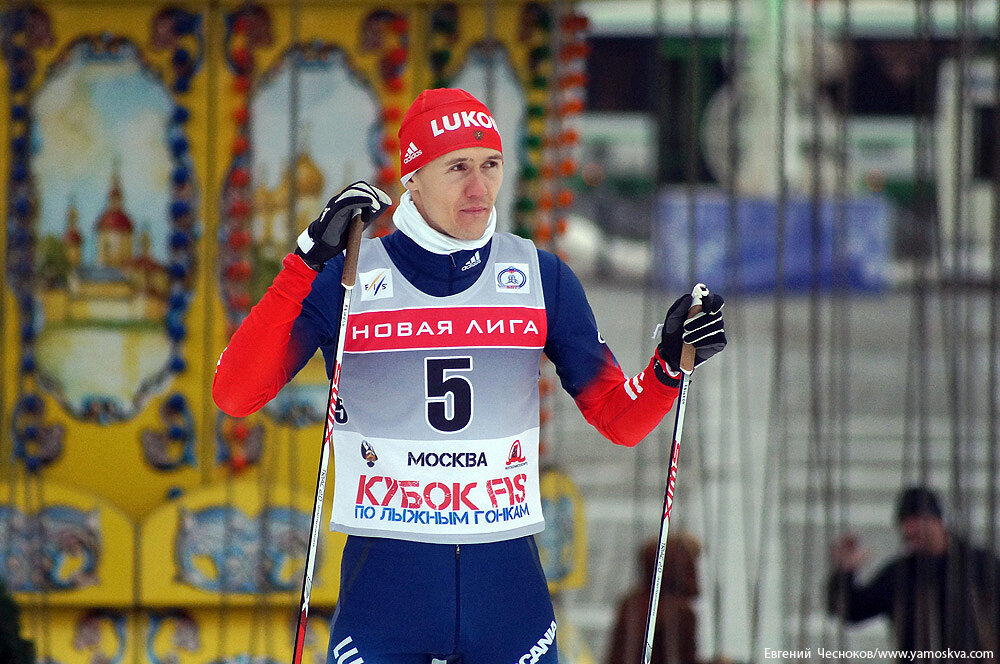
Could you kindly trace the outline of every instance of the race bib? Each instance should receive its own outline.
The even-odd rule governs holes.
[[[344,533],[444,543],[490,542],[539,532],[543,526],[538,478],[538,429],[534,428],[514,437],[472,441],[406,441],[365,437],[355,432],[339,431],[335,433],[334,448],[337,471],[331,528]]]

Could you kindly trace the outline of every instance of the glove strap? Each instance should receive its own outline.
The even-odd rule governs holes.
[[[654,373],[660,382],[669,387],[678,387],[680,383],[681,371],[676,371],[672,370],[667,362],[660,357],[659,353],[654,354]]]

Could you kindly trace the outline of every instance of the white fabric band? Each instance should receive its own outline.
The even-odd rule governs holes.
[[[496,228],[496,208],[492,208],[486,228],[482,236],[474,240],[461,240],[441,233],[431,227],[424,219],[417,209],[412,199],[411,192],[406,191],[401,195],[399,203],[393,215],[393,221],[396,227],[423,248],[433,253],[446,255],[459,250],[473,250],[483,247],[492,237]]]

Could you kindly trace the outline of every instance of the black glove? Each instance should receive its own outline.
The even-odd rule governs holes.
[[[390,206],[392,201],[385,192],[361,180],[350,185],[328,201],[327,205],[317,218],[299,235],[295,251],[309,267],[320,272],[326,262],[343,251],[347,243],[347,230],[355,210],[360,210],[365,229]]]
[[[695,349],[695,368],[699,365],[723,349],[727,343],[721,311],[725,302],[721,295],[710,293],[702,298],[702,311],[688,320],[687,315],[693,301],[692,295],[686,294],[675,301],[668,310],[662,329],[661,340],[657,348],[657,354],[665,362],[672,373],[677,374],[680,369],[680,360],[683,343],[691,344]]]

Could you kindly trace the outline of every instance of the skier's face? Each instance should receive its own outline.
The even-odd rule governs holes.
[[[486,229],[503,176],[503,156],[498,150],[482,147],[470,147],[452,151],[433,160],[416,171],[407,185],[417,209],[432,228],[446,235],[463,240],[474,240],[480,238]]]

